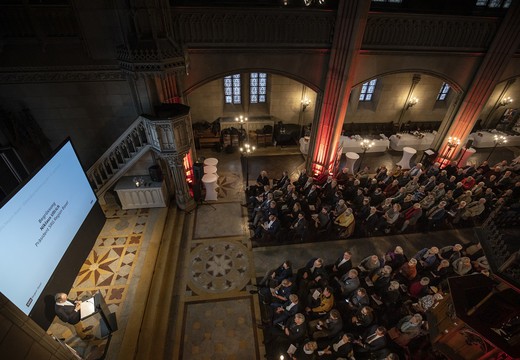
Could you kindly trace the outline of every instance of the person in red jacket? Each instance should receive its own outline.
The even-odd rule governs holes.
[[[419,219],[422,215],[421,203],[415,203],[412,207],[405,211],[403,215],[404,219],[404,220],[403,224],[401,228],[398,232],[399,233],[403,232],[409,225],[415,225]]]
[[[464,189],[469,190],[471,190],[475,185],[476,183],[475,179],[471,176],[467,176],[469,177],[464,178],[461,182]]]

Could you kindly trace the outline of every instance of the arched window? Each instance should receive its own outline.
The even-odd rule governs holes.
[[[437,97],[437,101],[444,101],[449,93],[450,87],[447,83],[443,83],[441,87]]]
[[[267,83],[267,73],[255,73],[250,74],[250,104],[261,103],[266,103]]]
[[[371,101],[377,83],[377,79],[370,80],[372,81],[367,82],[362,85],[361,91],[359,99],[361,101]]]
[[[241,81],[240,74],[236,74],[224,77],[224,84],[225,104],[241,104]]]

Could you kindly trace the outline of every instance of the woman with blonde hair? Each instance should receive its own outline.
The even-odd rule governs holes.
[[[334,224],[339,227],[339,238],[346,238],[350,237],[353,233],[355,228],[355,219],[351,208],[348,208],[334,220]]]

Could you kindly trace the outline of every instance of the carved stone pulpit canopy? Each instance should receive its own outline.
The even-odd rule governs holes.
[[[182,104],[161,104],[155,108],[156,116],[145,115],[146,118],[150,120],[148,123],[150,134],[152,138],[152,147],[156,150],[162,153],[166,153],[175,154],[182,157],[189,152],[193,139],[191,128],[191,121],[189,115],[190,107]]]

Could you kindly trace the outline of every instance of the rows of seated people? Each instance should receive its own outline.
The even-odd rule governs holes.
[[[485,160],[482,164],[460,168],[455,161],[441,170],[437,162],[426,169],[419,163],[404,172],[398,165],[392,171],[381,165],[373,174],[367,167],[353,176],[346,167],[334,177],[329,175],[323,182],[309,176],[302,170],[297,180],[292,182],[285,170],[280,179],[270,180],[266,171],[262,171],[257,180],[257,184],[247,188],[249,216],[252,240],[261,243],[276,241],[328,240],[332,238],[347,238],[354,235],[358,237],[415,231],[427,232],[439,228],[474,225],[480,222],[498,205],[516,205],[520,197],[519,163],[504,161],[491,167]]]
[[[293,272],[291,261],[287,260],[278,267],[268,271],[251,293],[257,293],[262,304],[262,324],[256,325],[263,330],[266,347],[267,359],[299,359],[406,359],[412,353],[414,358],[429,359],[428,355],[419,351],[420,345],[428,344],[426,313],[437,306],[448,290],[447,277],[469,275],[480,272],[489,276],[489,266],[479,244],[470,244],[464,246],[457,244],[439,249],[435,247],[424,248],[409,258],[398,245],[381,256],[375,255],[355,254],[357,258],[364,258],[357,264],[352,263],[352,253],[346,249],[335,261],[328,263],[321,258],[312,258],[304,267]]]

